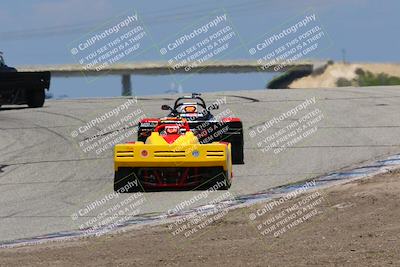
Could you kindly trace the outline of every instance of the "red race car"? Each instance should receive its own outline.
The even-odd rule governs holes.
[[[169,116],[180,119],[186,119],[191,130],[199,140],[201,144],[204,144],[221,141],[230,143],[232,148],[232,164],[244,164],[244,158],[243,147],[244,143],[243,138],[243,128],[241,120],[235,117],[223,117],[223,113],[215,116],[210,112],[219,108],[218,104],[207,106],[203,98],[202,99],[198,93],[192,93],[192,95],[180,97],[176,100],[173,107],[166,105],[162,105],[162,110],[170,111],[167,118],[145,118],[140,121],[138,129],[138,141],[146,142],[146,140],[154,130],[155,127],[161,122],[167,122]]]

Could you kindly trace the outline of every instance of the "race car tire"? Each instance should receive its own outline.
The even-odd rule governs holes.
[[[232,144],[232,164],[244,164],[244,156],[243,145],[241,144]]]
[[[38,90],[30,90],[27,94],[27,103],[30,108],[35,108],[42,107],[44,103],[45,99],[45,93],[44,89],[40,89]]]
[[[218,168],[218,170],[214,172],[213,173],[213,178],[209,180],[200,188],[199,189],[206,189],[214,188],[217,190],[228,190],[231,186],[231,180],[230,182],[228,171],[224,171],[222,168]],[[225,184],[224,185],[217,187],[213,187],[216,185],[221,183],[219,182],[223,182]]]
[[[115,192],[124,193],[136,192],[140,191],[141,188],[139,182],[133,169],[131,168],[119,168],[118,171],[115,171],[114,182],[114,190]]]
[[[228,190],[231,186],[231,182],[229,178],[229,174],[228,171],[224,171],[223,175],[220,176],[222,176],[220,181],[225,181],[225,185],[217,189],[220,190]]]

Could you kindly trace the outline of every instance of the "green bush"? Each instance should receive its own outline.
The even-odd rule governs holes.
[[[357,69],[356,72],[357,76],[354,80],[355,83],[359,86],[371,86],[392,85],[400,85],[400,77],[393,76],[389,76],[388,74],[383,73],[375,74],[368,71],[364,71],[360,69]]]
[[[349,80],[345,78],[340,78],[336,81],[336,85],[339,87],[345,87],[352,86],[352,82]]]

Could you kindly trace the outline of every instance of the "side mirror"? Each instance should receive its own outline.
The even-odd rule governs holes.
[[[218,104],[214,104],[210,106],[209,105],[208,110],[215,110],[219,109],[219,105]]]
[[[172,108],[168,105],[162,105],[161,108],[163,110],[172,110]]]

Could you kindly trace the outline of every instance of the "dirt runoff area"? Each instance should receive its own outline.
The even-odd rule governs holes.
[[[64,242],[53,242],[34,246],[0,249],[0,266],[185,266],[367,266],[400,266],[400,171],[374,177],[321,190],[315,190],[291,198],[287,197],[271,202],[266,202],[244,208],[237,209],[224,213],[209,225],[185,237],[183,232],[177,233],[173,225],[169,224],[133,229],[122,233],[110,234],[95,238],[88,238]]]

